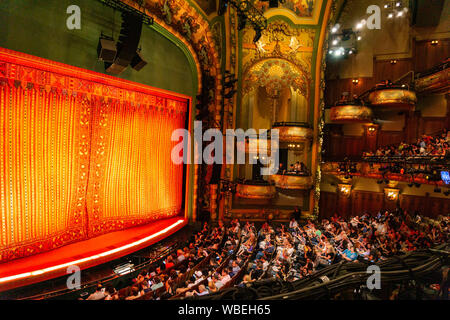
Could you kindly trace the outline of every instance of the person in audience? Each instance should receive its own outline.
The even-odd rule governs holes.
[[[105,290],[101,284],[99,283],[96,288],[95,293],[94,291],[91,295],[90,294],[86,300],[101,300],[105,298]]]

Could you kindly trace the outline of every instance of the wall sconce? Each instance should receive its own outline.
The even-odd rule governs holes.
[[[438,45],[439,41],[437,40],[432,40],[431,43],[431,45],[436,46],[434,45]]]
[[[386,188],[384,189],[385,195],[387,200],[392,201],[396,201],[398,199],[399,193],[399,189]]]
[[[390,63],[393,64],[397,64],[397,60],[391,60]]]
[[[349,184],[338,184],[339,191],[343,196],[348,197],[350,196],[351,190],[351,185]]]
[[[355,86],[356,85],[359,83],[359,79],[353,79],[352,82]]]

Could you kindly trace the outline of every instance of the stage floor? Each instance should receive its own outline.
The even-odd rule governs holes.
[[[82,269],[89,268],[126,255],[146,247],[159,241],[165,238],[179,230],[187,224],[187,220],[182,217],[175,217],[168,219],[160,220],[146,225],[106,234],[87,240],[75,243],[47,252],[28,257],[7,262],[0,264],[0,292],[50,279],[65,275],[69,266],[75,265]]]

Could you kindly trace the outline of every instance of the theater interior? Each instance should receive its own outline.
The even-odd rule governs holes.
[[[0,300],[160,300],[208,302],[214,300],[449,300],[450,255],[450,0],[2,0],[0,10]]]

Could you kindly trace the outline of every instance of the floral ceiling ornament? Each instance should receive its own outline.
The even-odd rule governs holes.
[[[305,74],[294,65],[291,62],[279,59],[268,59],[255,64],[247,74],[247,75],[244,79],[244,92],[248,92],[257,87],[264,87],[269,95],[275,95],[285,88],[291,88],[307,97],[308,93],[309,82]]]
[[[276,20],[268,24],[267,30],[263,30],[261,40],[254,45],[252,41],[254,32],[249,28],[245,28],[243,39],[243,68],[245,73],[257,63],[262,60],[280,58],[289,61],[309,77],[311,68],[312,51],[314,44],[315,30],[310,28],[296,28],[290,27],[285,21]]]

